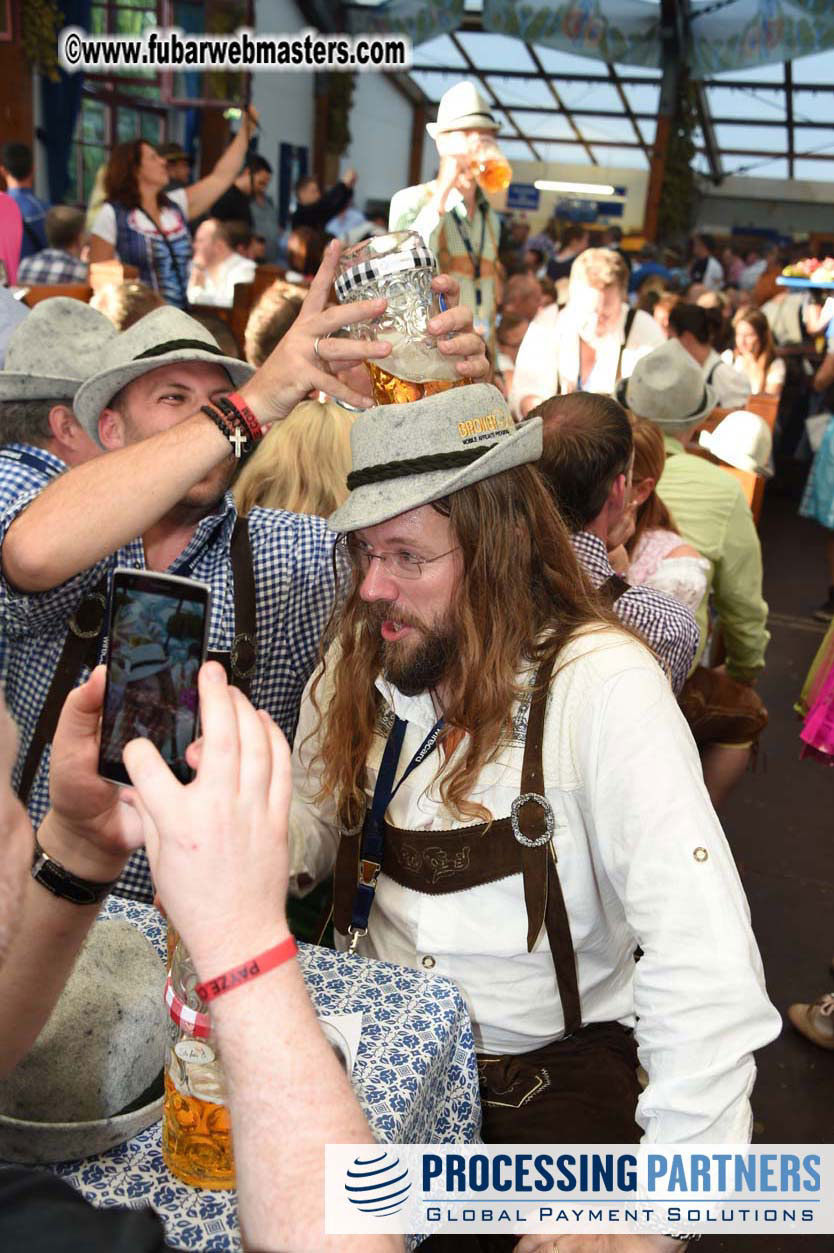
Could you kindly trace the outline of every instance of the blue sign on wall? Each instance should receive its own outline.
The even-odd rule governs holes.
[[[520,210],[538,210],[540,201],[540,192],[533,184],[519,183],[512,183],[507,191],[506,208]]]

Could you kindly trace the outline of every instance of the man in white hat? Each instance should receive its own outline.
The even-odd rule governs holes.
[[[753,684],[762,672],[770,636],[767,627],[768,607],[762,596],[763,567],[760,542],[746,498],[737,479],[704,458],[687,452],[687,445],[716,404],[716,393],[686,349],[673,338],[637,362],[619,397],[634,414],[655,423],[663,433],[667,464],[655,489],[674,518],[681,536],[709,561],[708,591],[696,613],[703,653],[708,631],[708,606],[710,601],[719,618],[726,654],[726,674],[738,684]],[[735,744],[713,744],[703,753],[704,775],[714,804],[720,804],[747,768],[751,751],[750,740]]]
[[[64,298],[52,298],[42,301],[17,325],[8,342],[4,366],[0,373],[0,511],[24,493],[40,490],[69,466],[79,465],[101,453],[101,447],[86,433],[73,412],[73,399],[83,380],[98,369],[103,347],[117,334],[110,320],[81,301]],[[0,625],[0,682],[4,678],[6,659],[5,632]]]
[[[651,1141],[746,1142],[751,1132],[752,1051],[778,1035],[781,1020],[768,1001],[747,910],[728,845],[703,789],[698,752],[653,653],[593,599],[547,485],[534,464],[543,451],[541,418],[515,426],[497,389],[475,384],[416,402],[360,415],[351,431],[350,495],[327,523],[343,534],[355,578],[335,624],[333,645],[304,694],[293,756],[293,800],[290,819],[290,882],[300,892],[335,869],[334,921],[339,948],[451,977],[468,1001],[479,1057],[486,1142],[634,1142],[644,1132]],[[647,1251],[675,1249],[677,1240],[657,1235],[640,1246]],[[596,1238],[571,1236],[571,1250],[597,1250]],[[640,1096],[635,1038],[650,1081]],[[529,1236],[522,1247],[549,1250],[552,1238]],[[633,1247],[606,1236],[606,1250]]]
[[[41,301],[15,329],[8,342],[4,366],[0,373],[0,508],[22,492],[43,485],[70,466],[78,465],[100,454],[101,449],[80,424],[73,411],[73,400],[82,382],[99,368],[103,348],[117,333],[108,318],[81,301],[58,297]]]
[[[498,255],[500,225],[497,215],[477,183],[473,171],[475,147],[481,138],[493,136],[500,127],[479,89],[470,81],[463,81],[450,88],[441,98],[436,122],[426,125],[427,133],[434,139],[440,160],[437,176],[433,181],[401,190],[392,199],[389,217],[389,230],[417,230],[437,257],[441,272],[454,274],[461,283],[461,300],[473,309],[476,328],[494,349]]]
[[[295,324],[257,376],[255,399],[247,399],[253,368],[223,354],[207,330],[183,312],[166,306],[151,313],[108,343],[101,355],[99,372],[81,387],[74,403],[81,424],[109,453],[56,479],[42,496],[27,492],[0,515],[3,578],[0,595],[9,643],[7,699],[22,736],[14,782],[36,822],[47,809],[48,745],[66,692],[101,656],[102,611],[112,570],[118,565],[189,575],[211,584],[213,611],[208,649],[222,658],[235,682],[275,719],[290,740],[293,736],[301,692],[313,666],[335,596],[333,541],[322,519],[257,508],[239,520],[228,488],[239,461],[260,439],[261,428],[281,419],[313,389],[364,408],[372,402],[352,386],[353,376],[332,373],[389,353],[388,345],[328,336],[345,325],[380,312],[385,302],[367,302],[326,309],[338,259],[338,245],[329,251]],[[488,370],[481,340],[471,330],[471,312],[459,304],[440,315],[431,329],[443,337],[440,350],[459,361],[460,373],[479,378]],[[143,853],[127,869],[119,891],[149,900],[151,889]],[[441,275],[433,283],[454,302],[458,285]],[[362,382],[370,392],[370,379],[362,366]]]

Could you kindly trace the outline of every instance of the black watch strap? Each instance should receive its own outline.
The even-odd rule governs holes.
[[[54,860],[44,851],[35,836],[35,845],[31,873],[33,878],[54,895],[78,905],[89,905],[99,903],[112,891],[118,880],[109,881],[105,883],[86,880],[73,874]]]

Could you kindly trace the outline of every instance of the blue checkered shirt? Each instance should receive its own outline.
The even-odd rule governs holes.
[[[61,249],[48,248],[23,259],[19,266],[17,279],[18,285],[88,284],[88,265],[76,257]]]
[[[335,535],[327,530],[324,519],[255,507],[248,516],[256,588],[258,655],[250,691],[252,702],[272,716],[291,743],[294,735],[302,691],[315,666],[319,644],[335,600],[334,554]],[[5,580],[0,581],[0,603],[6,622],[8,649],[7,701],[20,732],[20,750],[13,780],[16,785],[66,637],[68,619],[84,597],[105,574],[110,575],[116,566],[146,569],[141,537],[59,587],[43,593],[22,595],[14,592]],[[187,572],[211,586],[210,650],[229,651],[235,632],[230,543],[237,512],[229,493],[217,513],[201,520],[189,545],[170,568],[172,574]],[[152,887],[144,849],[134,853],[115,891],[117,895],[151,901]],[[48,771],[50,748],[45,749],[30,796],[28,809],[33,823],[40,823],[48,807]],[[17,514],[38,494],[34,491],[17,499],[0,516],[0,543]]]
[[[50,480],[66,470],[66,463],[45,450],[27,444],[12,443],[0,447],[0,512],[4,513],[19,496],[41,490]],[[5,614],[0,619],[0,683],[4,683],[6,670]]]
[[[685,605],[666,594],[651,588],[637,585],[631,587],[616,600],[613,609],[622,622],[639,633],[651,647],[669,676],[675,695],[679,694],[694,662],[699,644],[699,633],[693,614]],[[577,557],[596,588],[616,573],[608,558],[605,545],[599,537],[585,530],[571,536]]]

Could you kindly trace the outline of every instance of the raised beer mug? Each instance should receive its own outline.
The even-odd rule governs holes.
[[[471,173],[485,194],[491,194],[505,190],[509,187],[512,179],[512,167],[494,139],[479,135],[473,142],[471,153]]]
[[[187,950],[174,932],[175,940],[165,992],[170,1020],[164,1067],[164,1100],[162,1124],[162,1152],[165,1163],[180,1180],[195,1187],[210,1189],[231,1189],[235,1187],[235,1172],[232,1152],[231,1123],[225,1078],[215,1035],[207,1009],[196,993],[198,978]]]
[[[353,323],[347,330],[353,338],[388,341],[392,346],[391,355],[378,361],[366,361],[372,382],[377,405],[409,402],[467,383],[456,371],[454,363],[440,353],[436,340],[427,330],[428,321],[441,311],[438,297],[431,289],[431,281],[436,271],[436,259],[417,232],[401,231],[374,237],[342,251],[335,287],[340,304],[384,297],[389,302],[383,313],[370,321]]]

